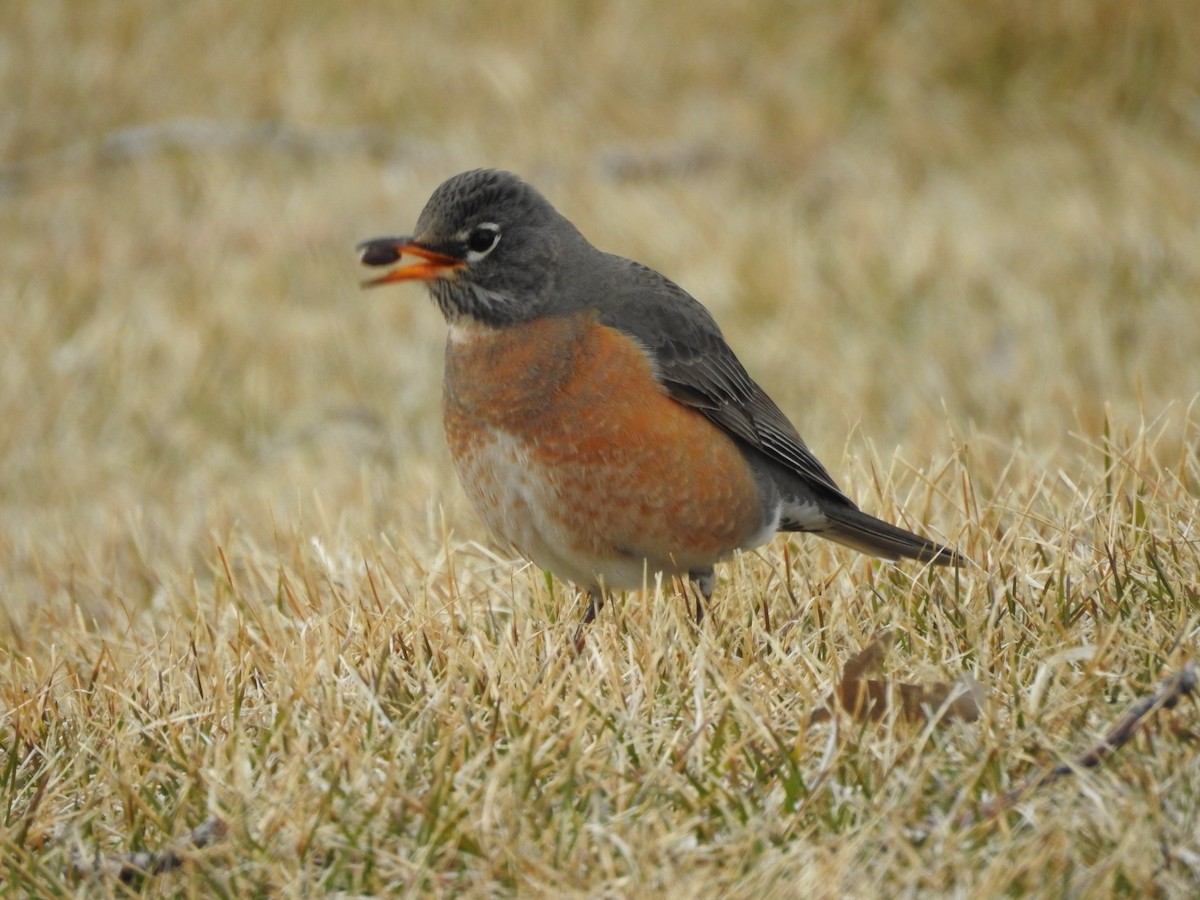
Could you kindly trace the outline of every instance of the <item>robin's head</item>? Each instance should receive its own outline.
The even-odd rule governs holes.
[[[546,313],[554,297],[554,263],[567,245],[584,239],[537,191],[509,172],[481,169],[456,175],[437,187],[418,218],[413,236],[374,238],[358,245],[361,261],[368,266],[389,266],[410,255],[415,259],[363,284],[369,286],[416,279],[425,282],[447,320],[452,322],[466,316],[493,325],[513,324]]]

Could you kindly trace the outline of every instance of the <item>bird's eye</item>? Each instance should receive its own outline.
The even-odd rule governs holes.
[[[468,234],[467,245],[469,252],[477,257],[481,257],[491,251],[499,241],[501,231],[497,225],[486,223],[475,228]]]

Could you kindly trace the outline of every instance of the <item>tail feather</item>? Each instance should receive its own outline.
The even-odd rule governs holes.
[[[825,528],[813,531],[821,536],[873,556],[889,559],[906,558],[940,565],[961,566],[967,563],[966,558],[955,549],[940,544],[878,519],[854,507],[826,504],[821,509],[828,523]]]

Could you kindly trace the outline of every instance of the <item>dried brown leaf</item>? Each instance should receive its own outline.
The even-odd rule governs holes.
[[[940,724],[955,721],[975,721],[980,716],[985,695],[982,685],[968,673],[952,682],[935,682],[927,684],[914,684],[866,676],[881,671],[894,642],[894,633],[878,632],[865,648],[845,662],[835,693],[842,707],[856,719],[862,721],[879,721],[895,705],[900,716],[907,721],[919,723],[934,721]],[[810,720],[811,724],[829,719],[831,702],[827,700],[826,707],[814,713]]]

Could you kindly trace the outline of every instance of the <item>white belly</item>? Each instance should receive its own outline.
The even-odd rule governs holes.
[[[646,561],[640,557],[604,558],[583,551],[560,512],[568,501],[560,495],[554,471],[545,471],[512,435],[493,429],[489,440],[480,442],[454,460],[464,490],[490,530],[541,568],[581,587],[601,587],[619,590],[636,589],[653,581],[654,571],[647,572]]]

